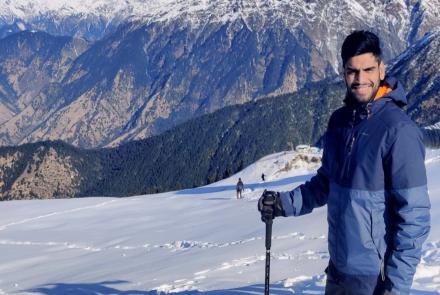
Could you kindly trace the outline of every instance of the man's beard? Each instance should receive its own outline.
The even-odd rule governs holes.
[[[365,103],[369,103],[373,101],[376,95],[380,85],[380,83],[378,83],[376,87],[374,87],[374,83],[366,83],[362,84],[356,83],[357,84],[352,84],[349,88],[346,84],[347,89],[346,93],[346,97],[344,101],[349,101],[352,103],[361,103],[361,104]],[[372,90],[371,93],[370,97],[368,97],[368,99],[359,98],[354,92],[355,87],[359,86],[361,85],[366,85],[370,86]]]

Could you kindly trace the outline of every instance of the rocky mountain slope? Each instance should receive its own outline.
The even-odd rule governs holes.
[[[13,128],[11,132],[2,134],[2,140],[13,142],[19,140],[12,135],[30,132],[25,126],[32,128],[36,127],[28,122],[42,121],[51,115],[59,105],[58,95],[48,95],[55,84],[62,80],[71,66],[74,60],[89,47],[89,43],[81,39],[74,39],[70,37],[54,37],[46,33],[36,33],[25,31],[10,36],[0,41],[0,125],[6,122]]]
[[[27,144],[16,147],[0,147],[0,200],[19,199],[94,196],[123,196],[151,192],[157,192],[203,185],[225,178],[242,169],[264,155],[277,151],[291,149],[301,143],[318,143],[329,116],[324,110],[333,109],[341,104],[344,89],[342,84],[333,84],[319,83],[313,87],[295,93],[224,108],[213,113],[190,120],[160,135],[137,141],[130,142],[114,148],[83,150],[58,141]]]
[[[215,111],[228,105],[239,104],[269,96],[293,92],[312,82],[336,76],[340,67],[338,56],[340,44],[347,33],[354,29],[371,28],[381,35],[387,60],[395,56],[440,23],[438,0],[424,1],[365,1],[361,0],[305,1],[177,1],[173,0],[140,2],[132,1],[124,2],[114,1],[113,5],[105,6],[102,1],[82,6],[85,1],[71,2],[59,1],[51,2],[40,0],[38,6],[29,6],[29,1],[7,1],[0,6],[0,15],[8,15],[11,19],[32,23],[34,9],[46,21],[46,13],[62,19],[69,18],[78,10],[83,17],[86,12],[107,19],[120,15],[124,20],[118,28],[92,44],[82,40],[78,57],[64,64],[54,61],[45,67],[63,68],[62,74],[51,76],[51,80],[41,78],[45,63],[39,63],[33,70],[34,76],[23,76],[20,69],[5,68],[4,64],[15,64],[22,59],[20,50],[14,50],[14,55],[5,56],[0,50],[0,86],[0,116],[0,145],[11,145],[48,139],[55,140],[60,139],[80,147],[93,147],[112,146],[135,139],[145,138],[165,131],[191,118]],[[42,81],[30,95],[13,86],[14,80],[27,80]],[[3,48],[14,48],[13,35],[0,41]],[[37,56],[48,49],[35,46],[32,54]],[[13,104],[18,100],[27,100],[26,104]],[[116,15],[115,8],[122,12]]]

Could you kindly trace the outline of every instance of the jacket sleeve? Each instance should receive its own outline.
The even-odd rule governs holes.
[[[387,192],[392,213],[391,226],[393,235],[385,263],[386,285],[388,290],[397,294],[409,294],[415,272],[421,257],[422,244],[427,238],[430,228],[430,204],[427,187],[426,172],[424,161],[425,153],[422,134],[416,126],[408,124],[404,128],[400,128],[395,134],[396,138],[388,154],[384,160],[384,169]]]
[[[285,216],[300,216],[311,212],[315,208],[325,205],[327,202],[329,187],[328,160],[326,149],[324,145],[324,148],[321,167],[318,169],[317,174],[308,181],[289,192],[280,192],[280,196]]]

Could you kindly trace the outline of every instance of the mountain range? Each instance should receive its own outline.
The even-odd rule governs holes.
[[[341,106],[346,87],[342,81],[325,80],[312,83],[297,92],[226,107],[211,113],[190,120],[168,131],[146,139],[133,141],[111,148],[84,150],[59,141],[27,144],[0,148],[0,199],[50,198],[92,196],[123,196],[166,191],[201,186],[228,177],[267,154],[292,149],[299,144],[319,145],[331,112]],[[421,127],[440,120],[440,113],[435,102],[439,95],[440,83],[437,59],[440,37],[439,32],[428,35],[401,55],[387,71],[407,83],[409,105],[406,110]],[[429,76],[429,83],[410,84],[411,80],[422,81]],[[423,67],[415,67],[413,63],[423,63]]]
[[[0,145],[13,145],[44,140],[62,140],[79,147],[91,148],[111,146],[159,134],[190,119],[229,106],[296,91],[313,82],[337,77],[340,70],[338,54],[343,38],[352,30],[370,28],[382,37],[385,60],[389,62],[409,46],[413,46],[440,25],[440,1],[365,1],[361,0],[305,1],[231,1],[134,1],[92,2],[82,1],[4,1],[0,7],[0,30],[10,31],[0,42]],[[84,27],[97,34],[90,37]]]
[[[249,165],[256,159],[275,151],[290,149],[301,143],[312,143],[319,142],[329,116],[325,110],[333,109],[342,104],[343,85],[339,83],[316,82],[310,89],[304,89],[295,93],[224,108],[213,113],[195,118],[159,135],[142,140],[137,140],[111,148],[83,150],[59,141],[49,142],[29,143],[15,147],[0,147],[0,199],[56,198],[63,197],[135,195],[141,193],[152,193],[198,186],[210,183],[227,177]]]

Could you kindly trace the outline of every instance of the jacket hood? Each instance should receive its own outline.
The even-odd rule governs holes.
[[[396,78],[392,77],[385,77],[384,81],[392,88],[392,91],[384,95],[380,100],[391,100],[396,103],[399,107],[403,107],[407,105],[407,100],[405,92],[402,85]],[[347,106],[355,106],[360,104],[350,95],[347,93],[344,102]]]

